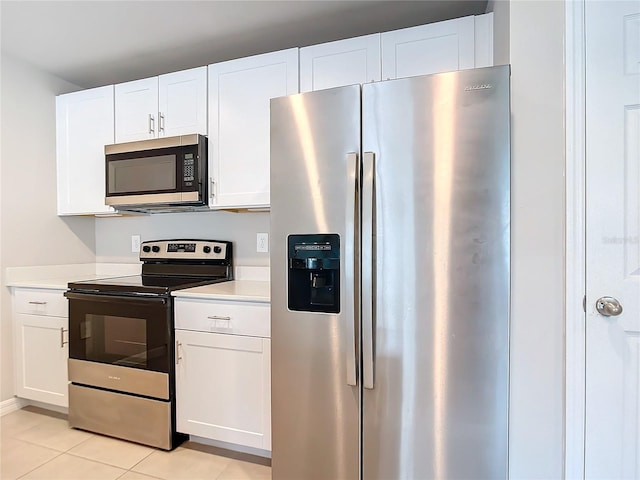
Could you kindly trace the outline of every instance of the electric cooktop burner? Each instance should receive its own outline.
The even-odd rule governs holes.
[[[143,263],[142,268],[142,275],[125,276],[68,283],[72,291],[103,294],[134,295],[168,295],[171,291],[232,280],[232,243],[225,241],[199,240],[164,240],[160,241],[148,241],[141,244],[140,259]]]

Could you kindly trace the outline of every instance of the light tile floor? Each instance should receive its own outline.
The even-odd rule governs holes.
[[[271,480],[271,471],[267,459],[222,450],[191,442],[187,442],[170,452],[163,451],[107,437],[69,428],[65,416],[33,407],[28,407],[3,416],[0,421],[0,480],[30,479],[51,480],[151,480],[155,479],[172,480],[248,480]]]

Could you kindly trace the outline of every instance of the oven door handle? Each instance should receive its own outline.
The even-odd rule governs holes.
[[[115,301],[133,304],[142,304],[157,303],[166,304],[168,298],[148,295],[127,296],[117,295],[109,295],[107,294],[103,295],[87,293],[79,293],[66,291],[68,292],[64,292],[64,296],[71,300],[79,300],[93,302],[111,303]]]

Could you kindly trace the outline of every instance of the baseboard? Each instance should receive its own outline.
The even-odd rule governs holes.
[[[16,397],[4,401],[0,402],[0,416],[3,416],[14,411],[16,411],[22,408],[29,403],[25,401]]]
[[[201,445],[218,449],[220,451],[211,452],[223,456],[230,456],[230,457],[261,464],[270,465],[271,451],[264,450],[256,448],[238,445],[220,441],[208,439],[207,438],[190,435],[189,441]],[[240,457],[234,456],[232,452],[242,455]],[[192,443],[191,448],[199,449]]]

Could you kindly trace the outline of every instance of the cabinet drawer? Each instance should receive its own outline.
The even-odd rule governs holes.
[[[175,328],[186,330],[223,333],[270,338],[270,305],[265,303],[237,302],[179,298],[175,302]]]
[[[67,300],[63,294],[63,290],[16,288],[14,291],[13,301],[14,311],[16,313],[51,316],[58,317],[68,317],[68,307]]]

